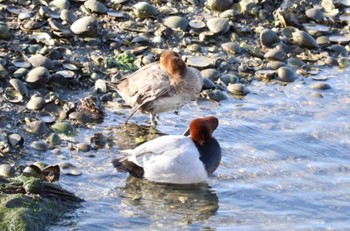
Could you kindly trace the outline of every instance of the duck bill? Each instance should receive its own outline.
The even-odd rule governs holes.
[[[190,134],[190,128],[188,127],[183,134],[183,136],[189,136]]]

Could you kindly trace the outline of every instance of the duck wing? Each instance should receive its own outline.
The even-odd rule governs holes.
[[[208,177],[203,164],[200,160],[198,151],[193,142],[190,138],[180,135],[169,135],[167,136],[163,136],[143,144],[132,150],[126,150],[127,155],[124,159],[128,164],[131,162],[142,168],[144,172],[143,177],[151,181],[171,183],[196,183],[204,181]]]
[[[133,111],[139,109],[142,105],[155,99],[166,94],[171,94],[172,88],[170,81],[170,78],[167,72],[162,70],[159,66],[159,61],[145,66],[137,71],[119,81],[115,83],[109,83],[108,85],[110,89],[118,91],[118,92],[126,102],[129,106],[133,107]]]

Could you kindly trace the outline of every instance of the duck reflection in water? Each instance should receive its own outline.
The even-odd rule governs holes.
[[[219,200],[215,191],[206,183],[183,185],[156,183],[130,176],[126,179],[126,184],[124,188],[115,188],[119,191],[123,208],[130,208],[127,214],[136,213],[132,215],[146,217],[150,220],[156,222],[167,222],[168,218],[173,221],[177,221],[182,224],[189,224],[207,220],[216,213],[219,207]]]

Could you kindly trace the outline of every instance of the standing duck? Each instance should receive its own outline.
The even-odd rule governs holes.
[[[135,72],[117,82],[108,82],[108,88],[118,92],[128,105],[133,108],[125,122],[126,125],[129,119],[133,116],[136,111],[140,109],[142,112],[149,113],[152,125],[155,126],[155,115],[162,112],[171,111],[175,111],[190,101],[196,100],[203,86],[203,80],[200,72],[196,68],[187,67],[185,63],[181,58],[178,53],[168,50],[161,52],[160,61],[147,65]]]
[[[122,151],[127,155],[119,159],[116,159],[112,161],[118,171],[127,171],[133,176],[139,178],[144,178],[150,181],[162,183],[181,184],[193,184],[203,182],[217,169],[221,160],[221,149],[219,144],[212,134],[218,126],[218,118],[211,116],[202,118],[198,118],[191,121],[189,128],[190,136],[176,135],[168,135],[162,136],[142,144],[134,149]]]

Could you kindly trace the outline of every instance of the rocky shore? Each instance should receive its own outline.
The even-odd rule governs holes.
[[[115,81],[147,64],[158,60],[160,52],[165,49],[172,49],[179,52],[188,65],[200,69],[204,79],[204,86],[201,97],[219,102],[229,97],[243,97],[249,93],[249,84],[252,80],[288,84],[298,79],[310,78],[314,80],[313,88],[323,90],[331,88],[326,79],[315,76],[322,69],[333,65],[343,69],[349,65],[348,57],[350,36],[349,28],[350,16],[350,1],[342,0],[241,0],[197,0],[165,1],[159,0],[141,1],[127,0],[85,1],[61,0],[47,1],[43,0],[23,1],[0,0],[0,164],[0,175],[7,177],[16,170],[17,175],[21,174],[26,166],[17,166],[16,161],[28,153],[50,150],[58,152],[62,145],[83,151],[102,147],[98,133],[91,144],[69,142],[68,137],[74,137],[77,126],[104,121],[103,105],[111,101],[120,106],[122,105],[119,96],[107,90],[106,81]],[[63,174],[79,175],[81,173],[68,163],[64,163],[59,166]],[[36,178],[38,172],[44,171],[47,166],[35,170],[32,176]],[[322,93],[315,93],[314,97],[322,97]]]

